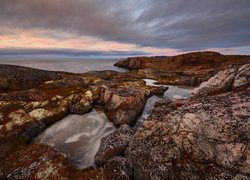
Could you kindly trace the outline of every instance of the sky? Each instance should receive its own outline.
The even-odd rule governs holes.
[[[54,55],[79,56],[139,56],[164,55],[169,56],[194,51],[216,51],[226,54],[250,54],[250,0],[0,0],[0,56],[36,54],[44,55],[49,54]]]

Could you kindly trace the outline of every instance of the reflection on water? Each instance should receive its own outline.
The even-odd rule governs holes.
[[[141,116],[138,119],[135,126],[134,125],[134,129],[136,129],[141,126],[145,119],[148,118],[148,117],[151,113],[154,107],[154,104],[161,99],[162,98],[160,98],[157,96],[153,95],[152,97],[148,98],[147,102],[146,103],[143,111]]]
[[[93,111],[84,115],[70,115],[62,120],[54,124],[48,128],[41,134],[32,141],[35,143],[44,143],[53,146],[61,152],[67,155],[70,161],[71,162],[81,169],[94,165],[94,158],[99,148],[101,139],[109,134],[115,130],[114,125],[108,121],[104,113],[93,110]]]
[[[192,92],[193,88],[191,87],[183,87],[168,85],[164,85],[154,84],[158,81],[151,79],[143,79],[146,83],[146,85],[151,86],[161,86],[168,87],[169,89],[165,91],[164,96],[163,94],[163,98],[167,98],[171,100],[184,99],[185,99],[189,98]]]
[[[176,86],[164,85],[154,84],[158,81],[151,79],[143,79],[146,83],[146,85],[151,86],[161,86],[168,87],[169,89],[165,91],[165,92],[162,98],[173,100],[182,99],[186,99],[190,97],[193,88],[189,87],[180,87]],[[134,127],[134,129],[136,129],[141,126],[144,121],[151,113],[154,108],[154,104],[161,99],[161,98],[154,95],[148,99],[145,106],[142,114]]]

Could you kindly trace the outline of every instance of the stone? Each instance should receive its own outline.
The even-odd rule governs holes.
[[[91,91],[88,91],[84,94],[78,94],[73,97],[72,102],[70,106],[70,109],[71,113],[76,114],[80,114],[78,115],[84,114],[92,110],[93,104],[92,96],[93,96]]]
[[[103,164],[112,157],[120,155],[124,153],[126,148],[128,147],[128,143],[129,143],[132,137],[132,131],[131,127],[125,124],[123,124],[115,131],[109,135],[105,137],[101,140],[101,144],[99,149],[95,157],[95,162],[97,165],[101,165]]]
[[[232,85],[237,72],[237,68],[230,68],[232,69],[227,69],[219,72],[213,77],[207,81],[202,83],[199,87],[193,90],[192,95],[195,96],[199,96],[210,95],[218,93],[225,92],[231,90]]]
[[[107,171],[111,171],[113,179],[129,180],[132,179],[133,170],[132,163],[130,160],[124,157],[114,156],[116,157],[113,157],[106,162],[105,163],[103,168],[107,170]]]
[[[128,87],[130,88],[110,88],[105,90],[104,98],[105,108],[105,112],[107,116],[110,121],[117,125],[126,124],[131,125],[131,126],[135,124],[136,120],[136,119],[141,113],[144,107],[146,99],[145,92],[143,89]]]
[[[242,66],[238,69],[237,74],[234,79],[233,85],[233,89],[240,89],[245,88],[250,86],[250,64],[247,64]]]
[[[200,97],[196,100],[192,100],[185,104],[163,115],[158,115],[157,111],[152,114],[143,124],[134,135],[125,154],[133,163],[134,173],[134,178],[139,179],[170,179],[236,179],[240,177],[246,177],[250,178],[249,160],[250,116],[250,95],[249,91],[242,91],[240,92],[229,92],[211,96]]]
[[[219,72],[217,74],[207,81],[202,83],[198,88],[194,89],[192,93],[192,97],[197,97],[201,96],[219,94],[219,93],[228,92],[234,90],[243,90],[249,87],[250,68],[250,64],[246,64],[246,65],[230,68]]]
[[[4,164],[9,168],[3,171],[6,178],[11,179],[54,179],[59,177],[62,178],[71,178],[75,175],[76,169],[67,164],[66,158],[52,148],[46,145],[37,145],[33,144],[35,145],[30,145],[12,154],[7,158],[5,159]]]

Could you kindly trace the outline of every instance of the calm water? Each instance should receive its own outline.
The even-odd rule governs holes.
[[[53,60],[47,59],[37,59],[33,60],[13,59],[8,59],[0,58],[0,64],[8,64],[17,65],[35,68],[48,70],[59,71],[65,71],[70,72],[79,73],[96,70],[113,70],[121,72],[127,71],[124,69],[113,66],[113,64],[120,60],[118,59],[51,59]]]
[[[66,154],[70,162],[76,165],[80,170],[93,165],[95,156],[98,150],[100,145],[101,139],[111,133],[115,130],[113,123],[109,122],[107,118],[104,113],[93,110],[92,112],[82,115],[70,115],[62,120],[55,123],[33,140],[34,143],[44,143],[54,147],[64,154]]]

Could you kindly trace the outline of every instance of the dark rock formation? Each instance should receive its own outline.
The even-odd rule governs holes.
[[[167,111],[163,115],[161,110],[156,111],[146,120],[133,137],[126,152],[126,156],[132,160],[134,171],[134,178],[137,179],[227,179],[248,179],[250,176],[250,160],[249,137],[250,128],[249,124],[250,116],[250,93],[248,85],[239,92],[230,91],[226,93],[219,94],[211,96],[203,96],[185,103]],[[162,106],[169,107],[172,103],[167,102],[157,105],[157,109]],[[246,66],[241,66],[239,72],[247,76],[248,73],[242,73]],[[235,68],[224,71],[226,72],[234,72]],[[240,75],[234,73],[234,79]],[[224,76],[226,82],[229,76]],[[242,76],[241,79],[245,80],[247,77]]]
[[[62,73],[42,70],[31,68],[18,66],[10,65],[0,65],[0,90],[3,90],[24,89],[40,85],[42,83],[49,80],[57,80],[62,78]]]
[[[96,164],[100,165],[104,164],[107,160],[115,156],[116,156],[120,155],[124,153],[126,148],[127,148],[130,141],[132,137],[132,131],[131,127],[125,124],[109,135],[101,140],[101,144],[99,149],[96,155],[95,160]]]

